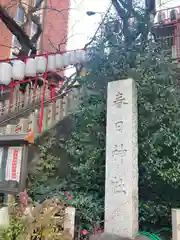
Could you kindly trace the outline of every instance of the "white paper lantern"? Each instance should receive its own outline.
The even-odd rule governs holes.
[[[12,74],[12,78],[15,80],[23,80],[23,79],[25,75],[25,63],[23,61],[19,60],[15,60],[14,62],[13,60]]]
[[[66,67],[70,65],[71,65],[70,60],[70,53],[67,52],[63,54],[63,57],[64,67]]]
[[[172,21],[178,19],[178,11],[176,9],[172,9],[170,12],[170,20]]]
[[[46,71],[46,67],[47,61],[46,57],[42,56],[38,56],[35,58],[36,62],[36,72],[39,73],[44,73]]]
[[[90,60],[92,55],[93,49],[89,48],[88,47],[85,51],[85,61],[89,61]]]
[[[157,20],[159,24],[163,24],[165,22],[166,16],[164,11],[160,11],[157,16]]]
[[[55,62],[56,58],[55,60],[55,55],[48,55],[48,63],[47,70],[50,71],[55,71],[56,67],[56,60]]]
[[[86,61],[86,52],[83,50],[78,50],[77,53],[77,57],[78,63],[82,63]]]
[[[12,76],[12,68],[11,64],[10,64],[6,62],[2,62],[1,64],[0,62],[0,83],[6,85],[10,84]]]
[[[36,75],[36,63],[35,59],[31,58],[28,58],[26,62],[25,71],[25,76],[30,77],[35,77]]]
[[[78,51],[72,51],[70,52],[69,53],[69,65],[73,65],[78,63],[77,52]]]
[[[63,59],[64,59],[62,54],[56,54],[55,57],[55,62],[56,68],[60,69],[63,68],[64,68],[64,63]]]

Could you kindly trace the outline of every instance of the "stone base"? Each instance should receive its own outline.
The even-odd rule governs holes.
[[[132,240],[132,239],[124,237],[121,237],[114,234],[104,233],[99,233],[95,235],[92,235],[90,236],[90,240]],[[136,240],[150,240],[151,238],[144,235],[137,235],[135,239]]]

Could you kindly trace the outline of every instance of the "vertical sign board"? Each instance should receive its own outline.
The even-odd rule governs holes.
[[[108,83],[107,112],[106,142],[106,170],[105,193],[105,232],[134,239],[138,231],[138,159],[137,161],[138,154],[137,131],[137,100],[135,84],[133,79],[121,80]]]
[[[15,181],[19,183],[20,179],[21,162],[22,160],[22,147],[9,147],[8,150],[6,164],[6,169],[5,180],[8,181]]]
[[[18,186],[20,182],[21,173],[22,163],[22,155],[23,147],[1,147],[0,150],[0,191],[5,193],[6,192],[18,192]]]
[[[16,193],[24,191],[26,186],[27,174],[28,149],[28,145],[30,144],[34,144],[34,135],[35,134],[32,133],[28,134],[20,134],[4,135],[0,135],[0,192],[13,194]]]

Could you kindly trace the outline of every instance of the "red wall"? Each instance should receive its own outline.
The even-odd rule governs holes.
[[[9,58],[10,54],[10,49],[12,41],[12,35],[11,33],[0,19],[0,59],[2,59]],[[14,3],[11,7],[11,4],[8,4],[8,11],[11,16],[13,16],[16,11],[16,6]],[[0,0],[0,4],[5,5],[7,5],[7,0]],[[9,0],[8,3],[11,3]]]
[[[68,17],[70,2],[70,0],[48,0],[47,9],[44,14],[44,25],[42,39],[42,47],[43,51],[50,52],[54,52],[57,50],[54,48],[58,48],[58,45],[67,40],[68,28]],[[66,46],[65,47],[66,43],[61,45],[61,51],[65,50]]]
[[[10,48],[12,40],[12,34],[8,31],[7,30],[6,26],[2,23],[0,23],[0,59],[9,58],[10,54]]]
[[[58,44],[59,44],[63,41],[67,40],[68,28],[68,9],[70,4],[70,0],[47,0],[47,4],[48,6],[47,10],[44,10],[43,27],[43,32],[41,36],[42,37],[41,44],[41,50],[43,51],[50,52],[54,52],[56,51],[54,47],[58,48]],[[12,36],[11,32],[7,29],[3,22],[0,19],[0,59],[2,59],[9,58],[10,54],[10,48],[12,41]],[[8,8],[8,10],[11,16],[14,16],[17,8],[14,3],[14,5]],[[7,0],[0,0],[0,4],[5,5],[7,5]],[[61,46],[61,50],[65,50],[65,44]]]

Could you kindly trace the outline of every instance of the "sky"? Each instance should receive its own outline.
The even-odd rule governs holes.
[[[88,42],[95,32],[102,18],[110,4],[110,0],[71,0],[71,7],[69,21],[69,27],[68,46],[67,45],[68,50],[70,50],[74,49],[83,48],[86,43]],[[88,11],[92,11],[97,12],[95,15],[91,16],[87,16],[86,12]]]
[[[111,0],[70,0],[71,4],[70,8],[69,21],[69,32],[67,49],[70,50],[74,49],[83,48],[86,43],[90,40],[98,27],[98,26],[101,21],[111,2]],[[174,7],[180,5],[180,0],[156,0],[156,6],[157,10],[162,9]],[[97,12],[95,15],[91,16],[87,16],[86,12],[88,11],[92,11]]]
[[[110,4],[110,0],[70,0],[71,4],[70,8],[69,21],[69,26],[67,46],[67,50],[83,49],[84,45],[90,41],[99,25]],[[76,69],[73,68],[66,70],[66,76],[68,77],[72,75],[75,71],[75,70]],[[96,12],[96,14],[92,16],[88,16],[85,12],[90,11]]]
[[[80,49],[84,47],[85,45],[93,36],[108,8],[110,6],[111,0],[70,0],[71,4],[70,8],[69,21],[69,34],[68,38],[67,49],[70,50]],[[179,6],[180,4],[180,0],[156,0],[156,10],[169,8]],[[88,11],[92,11],[97,12],[95,15],[91,16],[87,16],[86,12]],[[75,71],[73,69],[67,71],[67,76],[71,75],[71,73]]]

